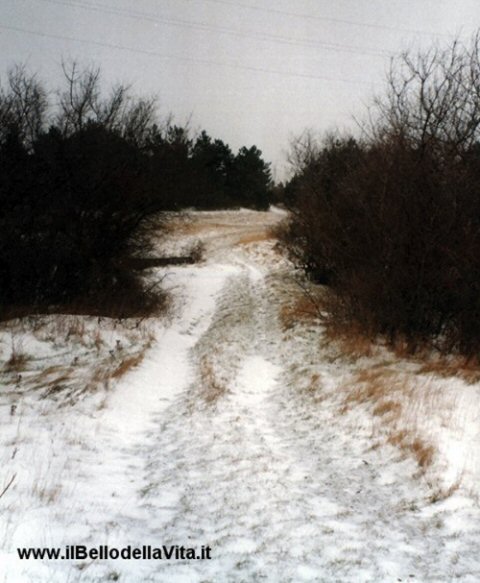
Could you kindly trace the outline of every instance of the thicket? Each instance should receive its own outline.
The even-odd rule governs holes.
[[[139,272],[132,269],[132,258],[149,255],[152,230],[159,231],[165,226],[169,211],[186,207],[213,208],[236,206],[267,208],[271,171],[255,147],[241,149],[236,156],[221,140],[212,140],[204,131],[194,140],[187,129],[168,122],[158,125],[154,99],[134,98],[126,86],[118,85],[105,94],[101,86],[99,69],[81,69],[74,63],[64,67],[65,86],[52,98],[40,81],[21,67],[12,68],[0,89],[0,318],[21,310],[66,309],[114,315],[133,315],[147,312],[162,302],[162,294],[147,285]]]
[[[283,236],[293,257],[317,282],[329,284],[329,320],[335,324],[358,324],[370,335],[383,334],[393,344],[399,337],[406,340],[412,350],[425,345],[434,345],[444,351],[458,351],[468,356],[480,354],[480,77],[479,34],[467,46],[457,40],[445,49],[437,47],[415,55],[407,53],[394,60],[389,74],[386,95],[376,100],[361,140],[346,136],[330,136],[320,144],[305,136],[294,145],[293,154],[298,169],[284,191],[285,200],[291,211],[291,218]]]

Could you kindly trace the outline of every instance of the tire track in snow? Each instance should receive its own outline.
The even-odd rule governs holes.
[[[163,492],[177,492],[175,507],[158,522],[157,536],[168,544],[189,543],[193,545],[209,544],[213,550],[214,561],[197,563],[161,563],[155,581],[293,581],[310,580],[315,572],[304,558],[304,539],[313,535],[318,526],[315,520],[320,504],[322,515],[339,512],[337,505],[326,500],[321,503],[315,484],[308,484],[308,471],[292,453],[276,426],[275,392],[283,370],[268,357],[273,344],[267,331],[273,324],[267,318],[265,285],[259,271],[244,264],[242,274],[231,278],[224,290],[211,325],[194,349],[197,363],[208,354],[213,360],[216,374],[225,386],[225,392],[213,404],[202,400],[201,376],[192,386],[183,407],[177,408],[159,430],[159,451],[169,451],[167,456],[152,461],[150,468],[150,489],[146,498],[153,515],[160,517]]]
[[[159,420],[165,418],[195,377],[190,355],[191,349],[208,327],[215,312],[217,296],[230,276],[240,270],[234,266],[206,266],[178,267],[170,271],[170,285],[175,287],[176,297],[183,296],[183,303],[167,326],[160,321],[156,340],[140,365],[117,384],[101,409],[82,419],[82,437],[85,441],[83,456],[70,460],[72,468],[62,481],[70,485],[63,496],[62,507],[66,511],[49,515],[46,526],[33,544],[55,547],[67,544],[83,544],[93,548],[101,544],[119,548],[130,544],[135,547],[145,544],[162,545],[162,538],[155,535],[157,522],[170,517],[178,502],[177,489],[163,490],[157,517],[153,518],[145,499],[149,486],[145,479],[150,459],[169,454],[169,443],[159,450],[158,440]],[[52,583],[84,581],[90,583],[98,581],[115,580],[119,573],[128,581],[145,581],[155,572],[155,564],[148,561],[104,561],[79,563],[75,566],[68,561],[24,561],[13,571],[17,575],[5,581],[15,583],[38,580]]]

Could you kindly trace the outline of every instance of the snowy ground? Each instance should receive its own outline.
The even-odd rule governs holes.
[[[175,299],[170,319],[127,326],[89,318],[15,324],[1,334],[0,407],[0,583],[106,581],[179,583],[236,582],[313,582],[479,581],[480,388],[457,377],[444,378],[422,369],[421,363],[399,359],[380,347],[368,356],[354,358],[323,338],[320,323],[293,310],[301,295],[291,268],[267,232],[282,216],[279,211],[194,213],[191,222],[181,225],[170,243],[171,251],[203,240],[207,249],[203,263],[155,270],[154,276],[163,276]],[[69,544],[124,546],[160,545],[211,546],[212,560],[154,560],[19,561],[16,547],[63,546]]]

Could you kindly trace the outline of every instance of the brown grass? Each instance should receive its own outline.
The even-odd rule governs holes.
[[[125,358],[121,363],[111,374],[111,378],[117,379],[122,377],[133,368],[139,365],[142,361],[145,355],[144,351],[138,354]]]
[[[410,448],[416,458],[417,462],[422,469],[428,466],[432,463],[435,451],[433,446],[427,444],[423,441],[416,437],[410,445]]]
[[[35,377],[35,381],[43,381],[48,377],[57,374],[60,376],[65,373],[66,367],[62,365],[52,365],[45,368],[38,373]]]
[[[404,443],[408,441],[409,432],[405,429],[401,429],[403,430],[398,430],[391,433],[390,434],[387,441],[392,445],[396,447],[399,447]]]
[[[448,487],[444,487],[435,489],[432,493],[429,498],[431,503],[436,503],[444,500],[448,498],[459,489],[462,481],[462,476],[460,476]]]
[[[381,402],[387,402],[394,390],[398,389],[400,381],[398,377],[390,370],[383,367],[372,368],[362,369],[355,374],[349,384],[345,400],[345,404],[362,403],[374,402],[378,407]]]
[[[59,484],[48,486],[44,485],[40,486],[41,485],[36,484],[33,489],[33,493],[40,499],[43,504],[52,504],[58,499],[60,495],[63,487]]]
[[[425,399],[424,392],[428,392],[428,387],[422,387],[422,395],[415,395],[414,388],[408,376],[390,369],[383,365],[374,367],[361,369],[354,374],[350,382],[344,389],[346,393],[343,405],[339,412],[346,413],[354,404],[364,404],[372,406],[372,414],[378,419],[382,429],[387,431],[387,442],[414,458],[423,472],[432,464],[436,449],[417,434],[415,420],[408,406],[411,401],[420,398]]]
[[[71,371],[66,370],[64,373],[53,379],[47,383],[43,383],[41,387],[45,388],[41,398],[46,398],[52,396],[65,390],[66,387],[65,383],[71,380]]]
[[[438,359],[428,361],[422,364],[418,372],[421,374],[432,374],[443,378],[454,377],[460,378],[468,384],[474,384],[480,381],[480,363],[478,358],[470,359],[460,356],[449,359]]]
[[[213,365],[207,356],[203,356],[200,361],[201,394],[204,400],[209,404],[211,404],[217,401],[226,394],[227,388],[225,384],[218,379],[215,373]]]
[[[255,231],[244,235],[238,240],[237,244],[244,245],[257,242],[261,242],[269,240],[276,238],[273,233],[270,229],[262,229],[259,231]]]
[[[69,366],[55,365],[45,368],[28,381],[34,387],[43,389],[42,398],[51,397],[61,393],[65,403],[72,403],[86,392],[95,392],[100,386],[108,390],[111,379],[119,379],[139,364],[143,360],[147,345],[141,352],[126,357],[118,364],[112,362],[111,358],[105,358],[90,364],[86,370],[75,378],[75,367]],[[78,381],[81,376],[82,382],[80,387]]]
[[[318,307],[313,300],[307,296],[302,294],[297,297],[294,301],[282,306],[280,310],[280,321],[284,332],[290,329],[298,322],[304,322],[318,317]]]
[[[418,374],[431,374],[443,378],[456,377],[461,379],[468,384],[474,384],[480,381],[480,356],[468,357],[458,354],[433,355],[431,347],[427,345],[413,345],[404,339],[397,339],[391,348],[393,353],[397,358],[404,359],[419,365]]]
[[[393,348],[391,355],[376,359],[370,367],[358,369],[352,374],[348,383],[343,386],[343,397],[339,412],[344,414],[360,405],[366,406],[372,415],[373,433],[376,437],[374,447],[379,446],[386,441],[405,455],[415,460],[421,473],[427,475],[427,471],[434,464],[437,454],[435,443],[423,433],[424,419],[433,418],[449,427],[452,421],[448,416],[452,410],[448,406],[448,402],[439,401],[438,386],[419,374],[430,374],[443,377],[456,376],[468,383],[480,382],[480,361],[475,359],[468,360],[459,356],[439,357],[432,357],[431,351],[417,350],[412,355],[412,346],[406,342],[398,341]],[[370,356],[376,345],[359,331],[351,328],[343,329],[337,325],[331,326],[327,320],[325,333],[326,343],[330,341],[339,349],[341,358],[346,355],[363,356]],[[440,487],[433,489],[432,502],[447,498],[460,486],[460,479],[449,488]],[[395,366],[400,360],[409,365],[400,372]]]
[[[403,430],[392,432],[388,438],[388,442],[408,454],[413,456],[416,460],[420,468],[424,471],[433,462],[435,451],[434,447],[413,434],[413,432],[403,429]]]
[[[343,326],[331,319],[327,318],[325,323],[324,344],[335,345],[341,354],[350,358],[356,359],[364,357],[371,357],[374,353],[374,344],[371,338],[354,323],[347,326]]]
[[[315,373],[310,376],[310,382],[302,389],[304,394],[308,396],[308,397],[313,403],[317,405],[322,402],[325,398],[325,394],[322,390],[322,385],[320,381],[321,378],[319,374]]]
[[[384,400],[386,401],[381,401],[377,404],[373,410],[373,414],[376,416],[394,415],[398,417],[401,412],[402,406],[399,402],[391,400]]]
[[[236,228],[236,226],[227,223],[217,222],[197,222],[179,221],[174,224],[173,231],[177,234],[194,235],[209,231],[221,229]]]

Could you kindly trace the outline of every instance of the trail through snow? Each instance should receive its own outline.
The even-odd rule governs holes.
[[[334,361],[318,361],[318,350],[312,338],[286,338],[278,323],[282,277],[288,267],[275,253],[270,240],[255,246],[234,244],[257,221],[262,227],[279,219],[275,213],[244,213],[210,213],[211,220],[223,219],[223,227],[204,231],[208,252],[205,264],[168,269],[168,280],[178,296],[177,311],[171,323],[158,325],[155,343],[140,366],[121,380],[101,410],[80,417],[66,411],[66,423],[76,427],[67,438],[82,440],[73,461],[63,449],[55,454],[65,465],[57,477],[65,487],[56,504],[43,504],[22,516],[25,522],[10,529],[3,543],[9,549],[0,556],[0,581],[15,583],[29,582],[106,581],[177,583],[269,582],[274,583],[320,582],[479,581],[480,512],[473,499],[459,495],[434,505],[428,503],[429,488],[419,477],[414,462],[399,456],[392,448],[372,449],[369,423],[355,425],[346,417],[340,418],[335,390],[346,374]],[[211,546],[212,560],[114,561],[18,561],[14,549],[18,546],[61,546],[67,544],[126,546],[160,545]],[[298,389],[295,380],[309,375],[314,365],[325,393],[316,407]],[[52,440],[58,436],[51,427]]]

